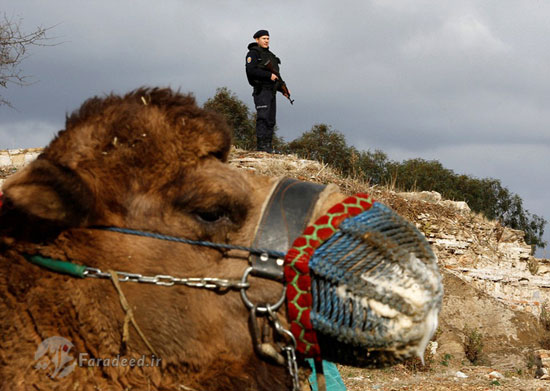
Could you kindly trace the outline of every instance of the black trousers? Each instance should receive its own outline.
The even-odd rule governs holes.
[[[272,143],[276,121],[276,91],[269,88],[260,88],[262,87],[254,89],[253,97],[257,113],[256,124],[257,150],[271,153],[273,149]]]

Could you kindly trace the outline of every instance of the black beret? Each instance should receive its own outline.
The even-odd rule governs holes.
[[[266,30],[259,30],[253,35],[253,39],[254,37],[255,39],[265,35],[269,36],[269,32]]]

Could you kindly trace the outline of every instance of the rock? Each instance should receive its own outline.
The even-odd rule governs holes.
[[[416,200],[434,203],[440,202],[442,198],[440,193],[433,191],[424,191],[420,192],[405,192],[397,193],[397,195],[405,199],[410,200]]]
[[[541,380],[544,376],[548,376],[548,370],[546,368],[538,367],[535,373],[535,378],[541,378]]]
[[[460,371],[458,371],[455,373],[455,377],[460,378],[469,378],[467,377],[469,376],[464,373]]]
[[[444,200],[439,202],[439,204],[448,207],[455,209],[459,212],[464,213],[468,213],[472,211],[465,201],[458,201]]]
[[[11,166],[11,160],[9,155],[3,151],[1,152],[0,153],[0,166]]]
[[[436,355],[438,346],[438,342],[436,341],[430,341],[427,346],[427,349],[425,350],[429,351],[432,356],[434,356]]]
[[[550,350],[540,349],[534,352],[535,362],[537,366],[535,373],[535,377],[542,380],[546,380],[550,379],[549,371],[550,367]]]
[[[493,371],[487,375],[489,379],[502,379],[505,377],[502,374],[496,371]]]

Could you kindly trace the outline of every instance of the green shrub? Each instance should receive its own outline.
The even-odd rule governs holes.
[[[470,328],[466,327],[464,331],[465,334],[464,349],[466,357],[472,364],[476,365],[480,363],[482,357],[483,345],[483,335],[474,328]]]
[[[304,133],[298,138],[288,144],[290,152],[307,159],[316,160],[325,163],[338,170],[345,175],[351,175],[354,167],[352,162],[356,160],[353,156],[356,152],[354,148],[348,147],[344,136],[341,132],[332,129],[329,125],[323,124],[315,124],[311,130]]]
[[[442,361],[441,362],[442,365],[447,367],[448,365],[449,367],[450,360],[454,357],[450,354],[446,353],[444,356]]]
[[[250,150],[254,150],[256,145],[255,124],[255,115],[251,115],[248,108],[245,103],[240,100],[235,94],[226,87],[217,88],[215,96],[207,100],[204,104],[204,108],[210,110],[214,111],[224,116],[233,133],[233,144],[241,149]]]

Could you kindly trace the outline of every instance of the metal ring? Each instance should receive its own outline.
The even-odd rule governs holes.
[[[241,296],[244,303],[248,310],[252,310],[254,308],[259,313],[263,314],[268,312],[269,308],[273,311],[277,311],[282,305],[285,301],[286,297],[286,286],[284,286],[281,297],[274,305],[265,305],[263,306],[259,305],[255,305],[251,302],[246,293],[246,289],[244,288],[241,289]],[[248,267],[245,271],[241,280],[241,283],[246,284],[249,275],[253,269],[252,267]]]

